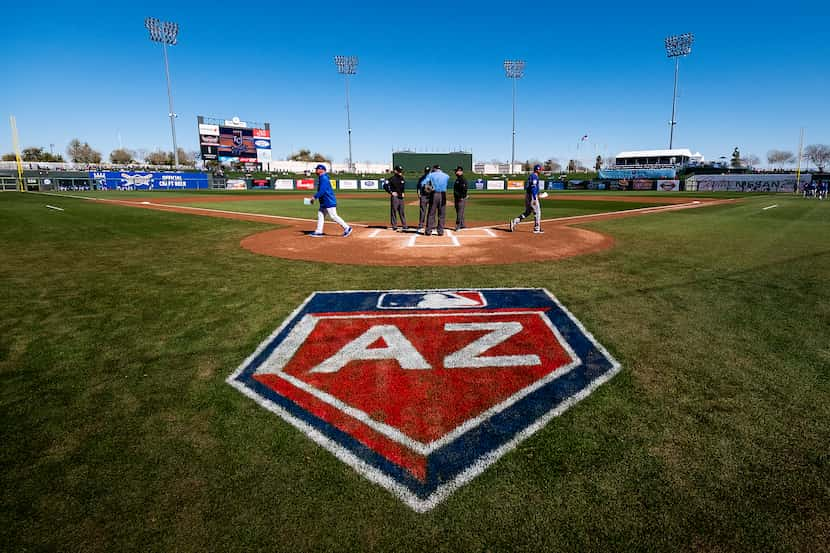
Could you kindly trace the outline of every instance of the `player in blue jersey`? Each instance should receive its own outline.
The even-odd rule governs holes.
[[[534,233],[539,234],[544,232],[541,228],[541,210],[539,196],[541,192],[541,187],[540,174],[542,167],[538,164],[533,167],[533,173],[528,177],[525,189],[525,209],[523,213],[509,222],[509,228],[512,233],[518,224],[532,212],[534,215]]]
[[[326,215],[344,229],[343,237],[348,237],[352,232],[352,227],[347,224],[337,213],[336,206],[336,198],[325,165],[320,164],[316,167],[315,171],[318,176],[318,191],[313,197],[311,201],[318,200],[319,202],[318,218],[316,230],[309,236],[316,237],[320,237],[324,236],[323,229]]]

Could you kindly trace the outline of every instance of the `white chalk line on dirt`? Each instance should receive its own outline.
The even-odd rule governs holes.
[[[116,199],[93,197],[49,193],[45,192],[39,192],[39,194],[95,201],[115,203],[121,205],[140,205],[158,207],[179,210],[188,210],[246,216],[257,217],[272,219],[280,219],[316,223],[316,219],[310,219],[286,216],[254,213],[206,208],[202,208],[190,206],[172,204],[164,204],[145,201],[132,201],[124,199]],[[363,227],[367,227],[370,225],[359,223],[355,223],[350,226]],[[332,221],[327,220],[326,223],[331,224],[337,224]]]
[[[605,212],[587,215],[579,215],[548,219],[543,219],[541,223],[559,222],[571,220],[585,220],[605,217],[609,215],[620,214],[660,212],[665,211],[685,209],[702,206],[705,203],[698,201],[688,202],[688,203],[651,207]],[[472,227],[468,230],[481,230],[499,228],[503,226],[502,224],[477,227]],[[534,222],[529,220],[518,224],[525,224]]]

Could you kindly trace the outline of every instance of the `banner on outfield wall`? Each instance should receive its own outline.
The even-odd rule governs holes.
[[[251,188],[260,189],[268,188],[270,187],[270,183],[268,179],[253,179],[251,183]]]
[[[477,190],[483,190],[485,187],[485,182],[483,179],[479,178],[475,180],[474,187]]]
[[[672,180],[657,180],[657,190],[660,191],[665,192],[680,191],[680,181],[676,179]]]
[[[315,187],[315,183],[314,179],[297,179],[296,182],[296,188],[299,190],[313,190]]]
[[[652,180],[661,179],[676,179],[676,169],[672,168],[667,168],[663,169],[600,169],[598,179],[615,180],[650,179]]]
[[[565,190],[565,182],[563,181],[553,180],[555,181],[546,181],[545,186],[547,190]]]
[[[360,180],[360,188],[363,190],[378,190],[378,180]]]
[[[686,180],[686,191],[728,191],[751,192],[795,192],[797,174],[734,174],[732,175],[693,175]],[[809,184],[812,179],[812,174],[802,174],[798,182],[799,187]]]
[[[274,190],[293,190],[294,186],[294,181],[291,179],[275,179],[273,186]]]
[[[505,181],[501,180],[488,180],[486,186],[487,190],[505,190]]]
[[[655,186],[655,181],[648,179],[634,179],[632,183],[632,190],[654,190]]]
[[[358,181],[351,179],[341,179],[339,182],[339,190],[358,190]]]
[[[524,188],[524,181],[514,180],[508,180],[507,183],[507,189],[510,190],[523,190]]]
[[[226,182],[226,190],[244,190],[247,188],[245,179],[228,179]]]
[[[131,172],[115,172],[95,171],[89,173],[90,178],[96,182],[102,189],[115,190],[160,190],[209,188],[208,176],[204,173]]]

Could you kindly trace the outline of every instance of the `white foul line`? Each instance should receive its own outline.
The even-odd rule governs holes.
[[[778,205],[776,204],[769,206],[762,209],[763,210],[767,210],[778,207]]]
[[[371,233],[369,234],[369,238],[373,238],[377,236],[381,231],[381,229],[376,229]]]
[[[60,211],[64,211],[64,209],[62,208],[50,205],[46,205],[47,208]]]

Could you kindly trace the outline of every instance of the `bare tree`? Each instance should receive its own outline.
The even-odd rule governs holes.
[[[742,165],[749,168],[753,168],[760,164],[760,160],[757,155],[752,154],[748,154],[742,157],[740,161]]]
[[[155,151],[146,155],[145,159],[148,164],[153,165],[167,165],[170,157],[172,157],[170,152],[159,151]]]
[[[119,148],[111,152],[109,157],[111,162],[117,164],[128,164],[132,162],[134,158],[132,157],[134,156],[133,152],[127,149],[123,148]]]
[[[824,167],[830,163],[830,146],[823,144],[814,144],[806,147],[803,155],[805,159],[813,163],[817,167],[820,172],[824,172]]]
[[[795,160],[795,156],[792,152],[788,151],[780,150],[771,150],[767,152],[767,160],[770,166],[774,167],[777,166],[782,169],[784,164],[790,163]]]
[[[102,158],[100,153],[92,148],[87,142],[81,143],[79,139],[72,139],[67,147],[67,155],[74,163],[100,163]]]
[[[597,155],[595,163],[595,171],[599,172],[602,167],[602,163],[603,161],[601,155]]]
[[[550,172],[561,172],[562,168],[561,164],[560,164],[556,158],[551,158],[545,161],[544,166],[545,171]]]

